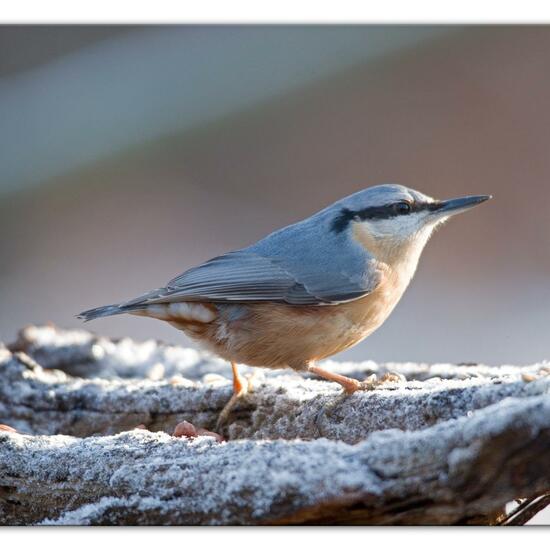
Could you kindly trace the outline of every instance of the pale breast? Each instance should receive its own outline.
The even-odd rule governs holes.
[[[309,362],[323,359],[331,356],[360,342],[382,324],[398,301],[398,297],[386,288],[381,287],[364,298],[349,303],[329,306],[295,306],[271,303],[259,303],[235,306],[218,303],[219,317],[211,323],[202,337],[209,348],[219,355],[229,360],[254,366],[273,367],[277,368],[290,366],[295,369],[305,368]]]
[[[297,369],[305,368],[309,362],[329,357],[358,343],[379,327],[389,315],[403,293],[406,283],[388,272],[375,290],[363,298],[344,304],[320,306],[296,306],[269,302],[240,304],[186,302],[151,305],[145,311],[135,313],[166,321],[195,339],[208,349],[227,360],[254,366],[279,368],[290,367]]]

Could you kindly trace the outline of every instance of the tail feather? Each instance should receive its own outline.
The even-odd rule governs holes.
[[[91,309],[83,312],[76,317],[83,320],[86,322],[97,318],[115,315],[124,313],[128,311],[128,308],[124,308],[123,306],[116,304],[111,305],[103,306]]]

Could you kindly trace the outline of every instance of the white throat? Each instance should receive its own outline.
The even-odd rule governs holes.
[[[379,225],[375,230],[373,223],[357,223],[353,229],[353,237],[380,261],[387,265],[398,280],[398,285],[406,288],[414,275],[422,252],[428,241],[434,229],[434,225],[424,225],[417,231],[413,231],[407,236],[393,234],[389,231],[384,232],[385,227]]]

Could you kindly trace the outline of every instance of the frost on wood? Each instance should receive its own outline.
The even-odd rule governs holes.
[[[0,349],[0,422],[16,428],[18,433],[0,432],[0,522],[6,524],[245,524],[302,523],[438,524],[496,522],[506,503],[518,498],[530,498],[550,491],[547,463],[550,459],[550,364],[503,367],[325,362],[325,367],[360,379],[392,370],[404,374],[408,381],[384,384],[374,391],[343,397],[338,385],[286,371],[242,370],[253,375],[253,392],[235,408],[224,430],[225,444],[203,436],[193,440],[168,436],[182,419],[212,429],[218,413],[231,395],[230,366],[196,351],[152,342],[113,341],[82,331],[62,331],[53,327],[30,327],[22,331],[16,343]],[[133,429],[143,423],[150,431]]]

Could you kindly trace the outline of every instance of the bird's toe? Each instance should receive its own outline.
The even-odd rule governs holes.
[[[371,375],[367,377],[364,381],[360,383],[360,389],[363,391],[371,391],[375,389],[380,383],[377,378],[376,374],[371,374]]]
[[[405,376],[403,374],[391,371],[385,373],[382,377],[380,381],[380,383],[384,383],[388,382],[393,383],[397,383],[406,382],[407,380]]]

